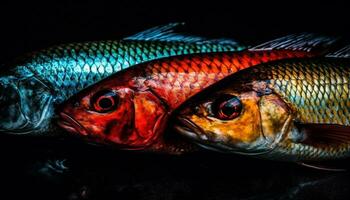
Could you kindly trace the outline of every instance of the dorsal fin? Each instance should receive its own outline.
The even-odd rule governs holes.
[[[332,46],[337,43],[340,39],[341,38],[334,37],[330,37],[322,35],[315,34],[309,33],[303,33],[299,34],[295,34],[289,35],[272,40],[256,46],[249,49],[254,51],[263,50],[271,50],[280,49],[295,50],[306,51],[308,52],[317,49],[327,48]]]
[[[346,46],[342,48],[341,49],[334,52],[332,52],[326,55],[326,57],[344,58],[350,58],[350,45],[349,45],[347,46]]]
[[[233,45],[238,46],[239,44],[235,41],[231,39],[222,38],[216,39],[208,39],[203,37],[190,35],[189,34],[179,33],[175,30],[181,27],[182,27],[186,24],[182,22],[183,23],[171,23],[166,25],[158,26],[154,27],[138,33],[134,35],[124,38],[124,40],[148,41],[154,41],[175,42],[198,43],[210,43],[223,45],[227,44],[228,45]]]
[[[302,143],[307,144],[314,146],[319,145],[327,145],[336,146],[340,144],[350,144],[350,126],[341,125],[333,124],[298,124],[300,123],[296,124],[296,125],[301,132],[305,135],[304,140],[300,142]]]

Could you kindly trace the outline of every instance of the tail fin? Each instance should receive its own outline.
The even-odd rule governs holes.
[[[295,34],[289,35],[272,40],[256,46],[249,49],[253,51],[266,50],[270,50],[281,49],[292,50],[307,51],[307,52],[320,50],[324,51],[324,50],[328,51],[329,48],[333,48],[340,40],[340,38],[338,37],[331,37],[317,34],[309,33],[303,33],[299,34]]]
[[[326,57],[330,57],[343,58],[350,58],[350,45],[348,45],[334,52],[332,52],[326,55]]]

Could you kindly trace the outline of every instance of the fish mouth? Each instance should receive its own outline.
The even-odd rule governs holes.
[[[174,126],[175,130],[179,132],[179,133],[191,138],[198,140],[207,140],[208,138],[205,131],[200,127],[194,123],[190,120],[184,117],[179,117],[178,116],[177,121]]]
[[[174,126],[175,130],[179,132],[179,133],[196,140],[197,145],[201,146],[201,147],[212,151],[225,152],[229,151],[230,152],[234,152],[237,154],[254,156],[264,154],[270,152],[271,150],[264,151],[248,152],[243,151],[238,148],[233,147],[219,141],[212,143],[216,140],[209,135],[214,135],[215,134],[211,132],[207,132],[187,118],[182,117],[178,117],[177,120],[176,124]]]
[[[222,152],[222,149],[219,148],[220,144],[216,144],[216,145],[211,144],[210,139],[204,130],[193,122],[187,118],[183,117],[178,117],[177,120],[174,125],[174,129],[181,134],[189,138],[194,139],[196,144],[203,148],[208,150]],[[223,148],[223,149],[227,149],[227,147]],[[209,134],[213,134],[211,133],[209,132]]]
[[[58,125],[69,132],[76,134],[81,134],[85,136],[88,136],[88,133],[86,129],[76,120],[74,118],[63,112],[62,112],[59,114],[60,118],[58,122]]]

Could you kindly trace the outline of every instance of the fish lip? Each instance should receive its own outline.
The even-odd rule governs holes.
[[[185,117],[177,117],[177,122],[174,126],[174,128],[182,134],[198,140],[202,139],[207,140],[206,132],[200,127],[187,118]]]
[[[67,114],[68,113],[62,112],[59,114],[60,118],[58,122],[58,125],[63,128],[69,132],[76,134],[79,133],[85,136],[88,136],[88,133],[86,129],[76,120],[72,117]]]

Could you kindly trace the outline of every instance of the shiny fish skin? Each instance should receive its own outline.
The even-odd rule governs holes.
[[[262,158],[296,162],[330,160],[350,157],[350,151],[350,60],[343,58],[292,58],[263,64],[243,70],[219,82],[186,103],[176,114],[179,120],[175,126],[178,132],[199,142],[208,147],[222,151],[254,156]],[[234,118],[220,118],[213,106],[218,101],[220,106],[227,102],[219,100],[224,95],[230,95],[230,99],[240,100],[239,104],[242,108]]]
[[[258,75],[260,80],[270,80],[269,85],[284,99],[296,109],[298,114],[297,118],[300,123],[339,124],[349,126],[350,124],[350,91],[350,62],[347,60],[326,59],[328,60],[316,60],[312,60],[285,62],[280,63],[270,66],[268,63],[266,69],[260,68]]]
[[[181,56],[156,60],[151,62],[141,64],[118,73],[103,80],[89,88],[80,92],[62,105],[60,125],[68,131],[90,142],[112,145],[125,149],[138,149],[162,152],[170,152],[169,146],[164,140],[163,131],[168,121],[169,115],[184,102],[189,98],[212,84],[229,75],[258,64],[281,59],[299,57],[311,57],[316,55],[310,52],[283,50],[269,50],[267,51],[248,51],[221,53],[198,54]],[[118,99],[117,105],[107,112],[99,110],[97,100],[104,97],[105,91]]]
[[[293,106],[297,114],[294,119],[300,123],[309,124],[334,124],[348,126],[350,127],[350,71],[350,61],[341,59],[313,60],[286,62],[268,65],[267,68],[259,68],[258,80],[268,80],[270,87],[274,89],[283,99]],[[284,157],[294,155],[296,160],[306,160],[333,159],[350,156],[350,143],[347,141],[335,146],[329,145],[319,146],[318,144],[306,145],[286,141],[281,143],[275,150],[277,155]],[[347,133],[350,134],[350,129]]]
[[[297,57],[310,57],[314,56],[313,53],[308,53],[300,51],[280,50],[273,50],[271,51],[247,51],[232,53],[219,53],[210,55],[199,55],[161,60],[153,62],[143,69],[142,76],[149,77],[146,79],[142,78],[138,78],[134,84],[139,85],[145,85],[149,87],[165,100],[170,108],[175,109],[192,96],[214,83],[229,75],[258,64],[276,60]]]
[[[32,54],[23,59],[22,64],[16,68],[16,72],[20,74],[24,71],[28,70],[59,94],[59,103],[68,98],[72,95],[86,87],[114,73],[133,65],[155,59],[177,55],[196,53],[231,51],[239,51],[245,47],[236,46],[228,44],[224,45],[205,43],[204,44],[173,42],[159,42],[155,41],[151,42],[143,41],[105,41],[103,42],[73,43],[65,45],[57,46],[41,51]]]
[[[208,41],[189,42],[145,40],[133,40],[105,41],[65,44],[52,47],[26,55],[3,67],[0,79],[0,101],[1,105],[0,112],[0,132],[10,134],[33,135],[52,135],[57,133],[58,127],[52,122],[56,117],[55,110],[58,105],[74,94],[83,89],[114,73],[140,63],[152,60],[176,55],[224,51],[239,51],[245,47],[234,43],[227,43]]]

